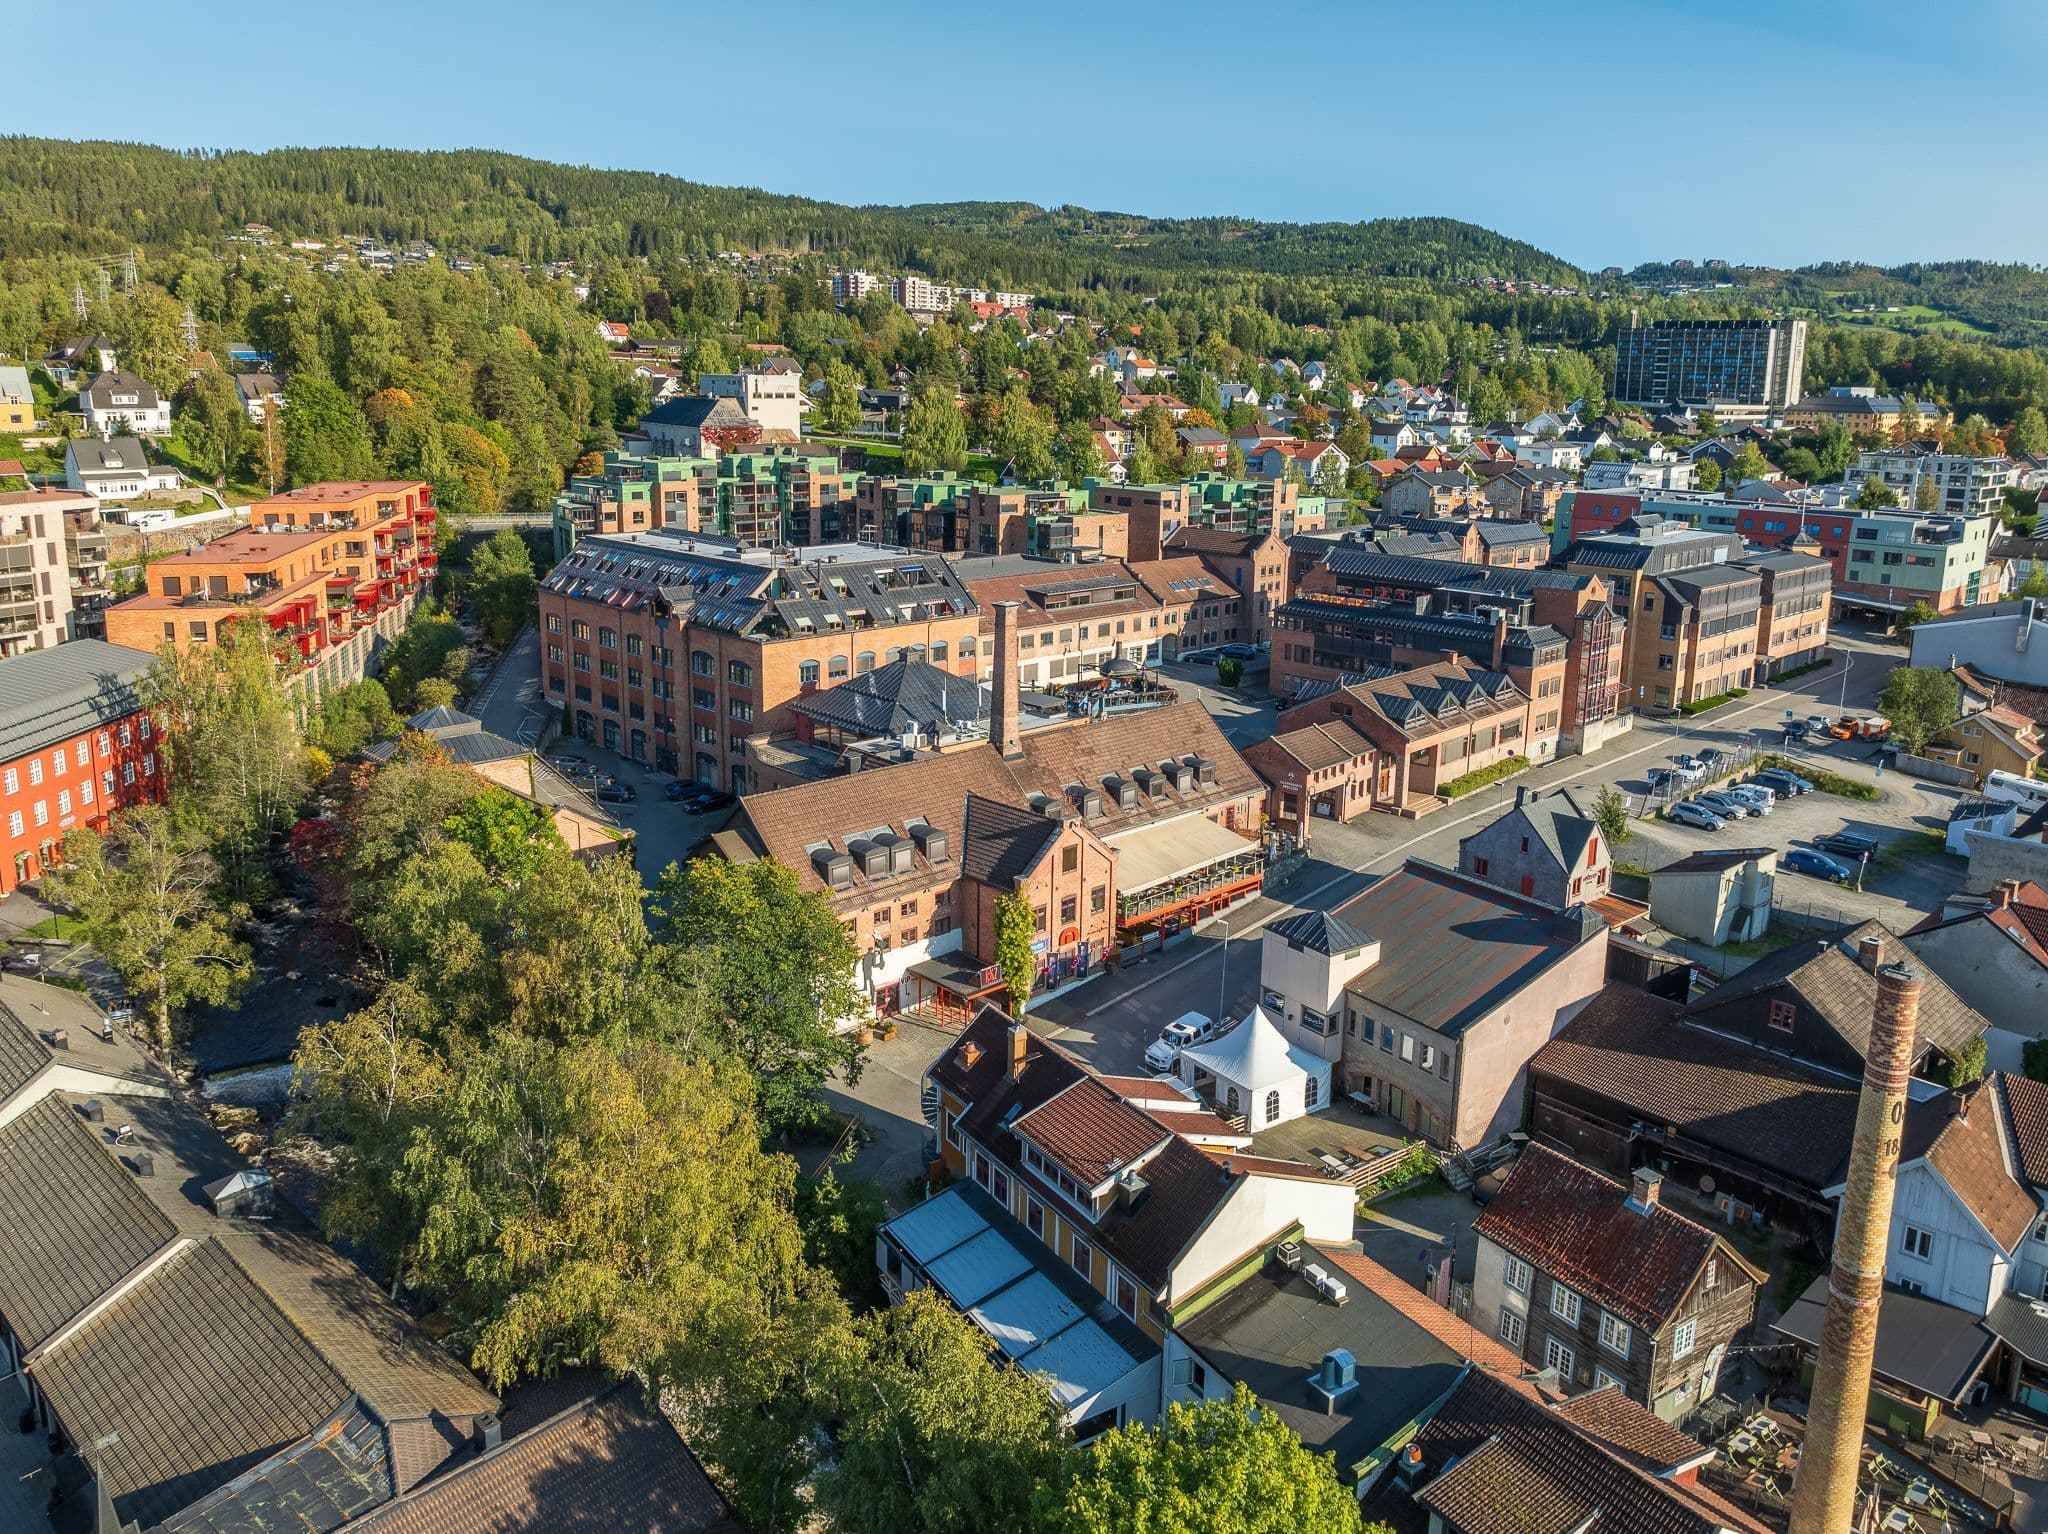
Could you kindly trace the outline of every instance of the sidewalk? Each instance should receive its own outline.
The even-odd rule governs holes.
[[[538,626],[531,623],[524,626],[500,658],[491,678],[464,710],[479,718],[486,730],[529,746],[537,746],[546,727],[551,710],[544,697],[540,669],[540,643]]]

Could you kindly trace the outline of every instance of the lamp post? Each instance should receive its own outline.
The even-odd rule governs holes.
[[[1228,946],[1230,939],[1230,921],[1224,917],[1221,921],[1223,932],[1221,955],[1221,971],[1219,977],[1219,1003],[1216,1021],[1220,1030],[1226,1011],[1225,999],[1227,994]]]

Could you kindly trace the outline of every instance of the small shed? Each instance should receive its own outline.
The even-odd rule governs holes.
[[[1214,1039],[1182,1050],[1176,1069],[1182,1080],[1206,1093],[1226,1117],[1244,1116],[1248,1131],[1256,1133],[1276,1124],[1322,1110],[1330,1101],[1332,1064],[1289,1044],[1270,1013],[1258,1005],[1234,1028]]]
[[[1769,929],[1778,852],[1769,848],[1738,848],[1698,852],[1650,873],[1650,913],[1652,920],[1670,932],[1710,946],[1757,940]]]

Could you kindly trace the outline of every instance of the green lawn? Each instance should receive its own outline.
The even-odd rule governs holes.
[[[155,455],[161,461],[178,469],[197,483],[212,486],[213,477],[198,467],[180,433],[174,432],[171,436],[157,440]],[[261,486],[252,481],[240,480],[230,475],[221,492],[231,505],[248,503],[262,498],[265,492]],[[214,509],[209,501],[202,509]]]
[[[57,939],[69,941],[83,941],[85,936],[85,925],[75,917],[57,914],[26,928],[21,934],[23,938],[40,939]]]

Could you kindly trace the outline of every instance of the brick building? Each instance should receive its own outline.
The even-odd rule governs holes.
[[[1343,721],[1373,743],[1377,753],[1371,789],[1372,806],[1401,812],[1434,797],[1445,783],[1518,755],[1544,761],[1555,754],[1557,731],[1553,710],[1544,708],[1503,672],[1453,662],[1362,675],[1334,685],[1313,683],[1301,700],[1282,710],[1275,725],[1280,736],[1310,725]],[[1538,722],[1552,718],[1545,734]]]
[[[147,567],[148,591],[106,608],[106,634],[112,643],[152,652],[167,644],[179,649],[219,642],[221,624],[248,610],[261,617],[300,659],[293,679],[317,694],[367,676],[380,649],[400,632],[439,565],[432,489],[422,480],[317,483],[249,506],[248,525],[198,548],[153,562]]]
[[[1249,627],[1239,626],[1248,642],[1265,643],[1270,639],[1272,613],[1292,594],[1287,582],[1289,563],[1286,543],[1276,532],[1231,532],[1205,527],[1181,527],[1166,541],[1165,555],[1192,555],[1251,602]]]
[[[150,654],[88,638],[0,661],[0,814],[6,835],[0,846],[0,895],[38,878],[58,861],[63,837],[77,826],[103,830],[114,813],[163,796],[164,778],[150,716],[142,708],[138,688],[155,660]]]
[[[788,733],[794,726],[787,704],[806,691],[870,671],[920,645],[928,662],[967,677],[978,671],[980,618],[974,599],[943,558],[907,557],[852,545],[804,550],[794,556],[665,530],[585,539],[541,581],[542,682],[550,702],[567,708],[573,734],[660,770],[745,793],[754,787],[746,761],[747,739],[756,733]]]
[[[1110,560],[1075,565],[1024,556],[1001,556],[993,559],[957,559],[952,565],[982,612],[984,635],[992,635],[994,607],[1001,602],[1019,602],[1020,682],[1026,688],[1061,687],[1095,677],[1109,660],[1119,658],[1141,663],[1170,660],[1186,649],[1240,640],[1248,623],[1241,596],[1194,558],[1141,562]],[[985,651],[982,675],[993,674]]]

